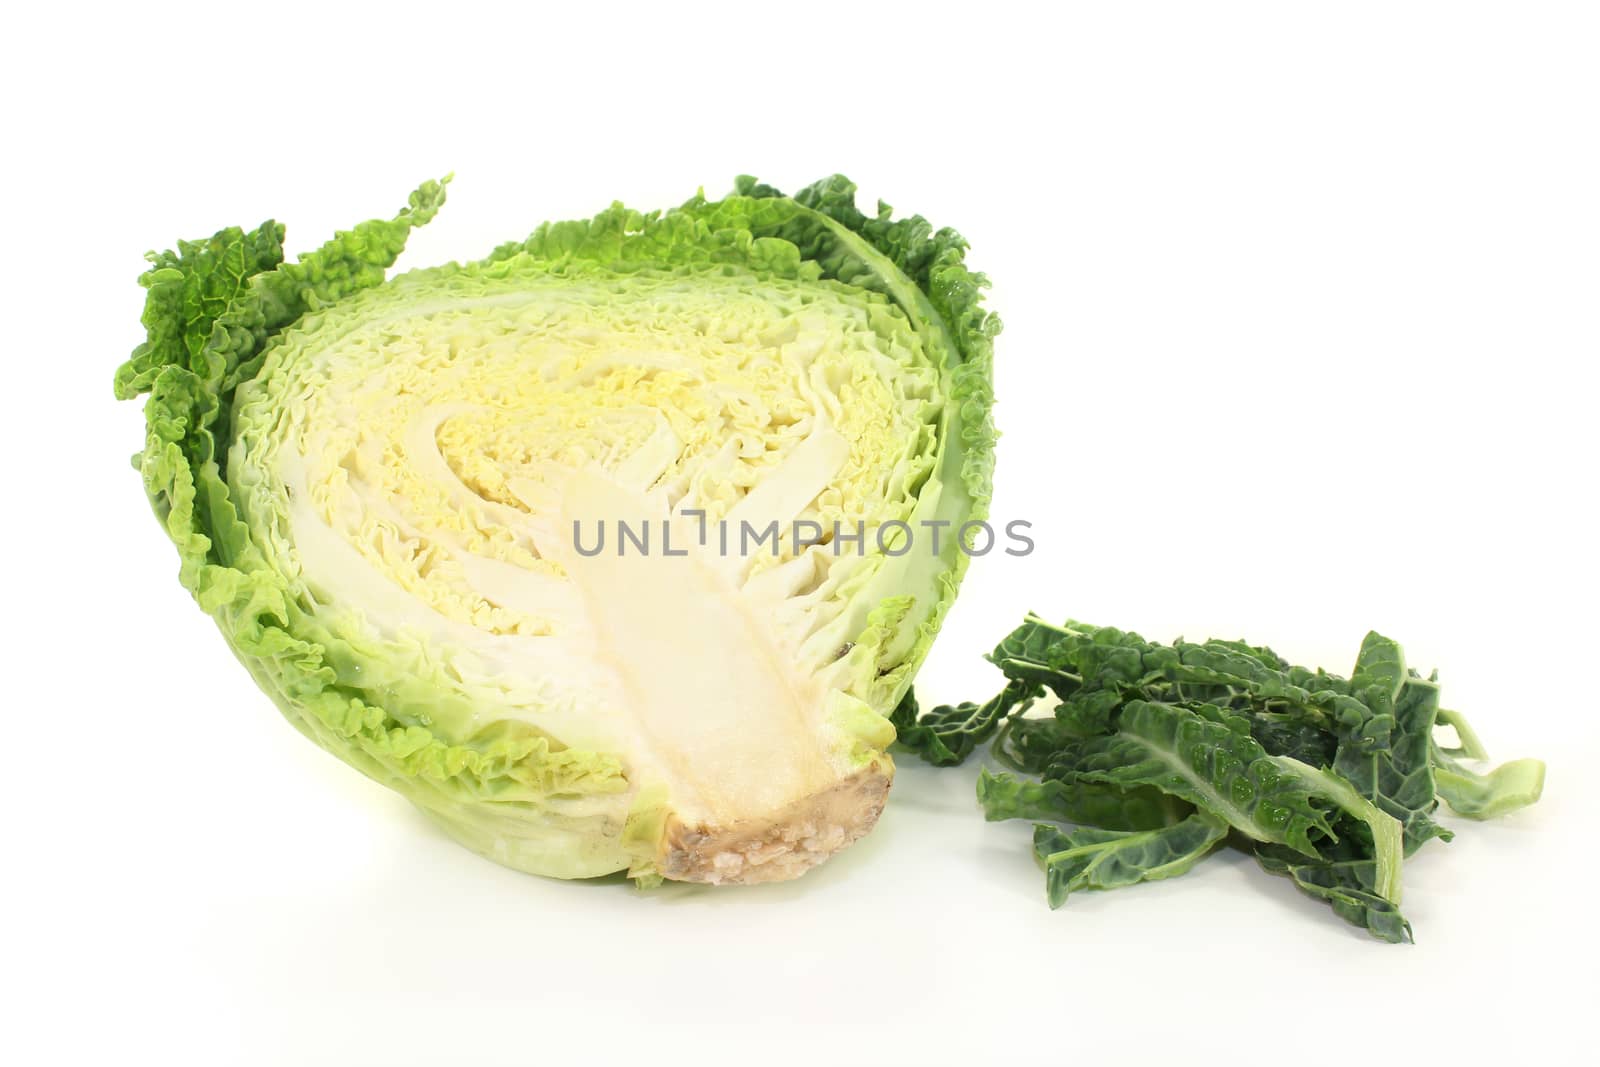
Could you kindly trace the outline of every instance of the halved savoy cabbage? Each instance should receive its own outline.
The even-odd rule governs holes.
[[[293,263],[283,260],[281,225],[229,230],[150,257],[145,341],[115,376],[118,397],[146,394],[147,442],[137,461],[156,512],[180,551],[182,580],[288,719],[323,748],[406,796],[466,845],[513,868],[567,878],[626,871],[638,878],[733,883],[791,878],[868,832],[883,806],[893,773],[889,719],[952,601],[968,559],[956,531],[986,514],[992,467],[991,344],[1000,324],[978,304],[984,278],[965,267],[963,239],[919,219],[858,212],[852,183],[836,175],[789,197],[744,178],[730,197],[648,214],[615,205],[591,220],[553,223],[479,261],[384,277],[413,228],[430,220],[444,200],[443,183],[425,183],[394,219],[365,222]]]

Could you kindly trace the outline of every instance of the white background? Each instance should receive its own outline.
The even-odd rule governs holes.
[[[480,13],[465,3],[347,13],[333,5],[163,5],[8,16],[5,64],[6,546],[5,853],[3,1058],[15,1063],[871,1063],[1409,1061],[1462,1052],[1469,1061],[1560,1062],[1580,1056],[1593,1020],[1596,737],[1595,364],[1600,351],[1600,39],[1593,6],[1529,4],[925,5],[698,5]],[[141,252],[229,224],[283,219],[295,250],[398,205],[418,180],[454,170],[450,204],[402,261],[413,266],[476,256],[546,219],[589,215],[614,199],[659,208],[749,171],[788,190],[839,169],[875,196],[965,232],[1007,326],[996,361],[1001,445],[994,514],[1036,523],[1036,555],[978,561],[920,683],[931,701],[987,696],[996,679],[978,656],[1028,608],[1172,636],[1249,636],[1299,660],[1343,670],[1368,627],[1395,634],[1503,758],[1538,754],[1550,762],[1543,804],[1423,851],[1405,872],[1415,947],[1374,943],[1241,856],[1214,858],[1185,878],[1047,907],[1022,825],[984,825],[970,796],[977,767],[935,772],[905,758],[890,808],[872,837],[798,883],[755,889],[658,891],[544,881],[498,868],[451,845],[403,803],[308,744],[281,721],[175,581],[176,561],[126,462],[143,435],[139,406],[111,400],[111,371],[139,339]]]

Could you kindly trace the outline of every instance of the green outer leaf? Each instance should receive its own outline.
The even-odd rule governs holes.
[[[203,375],[208,364],[205,353],[214,327],[255,276],[276,267],[282,262],[284,226],[269,220],[248,234],[236,227],[221,230],[206,241],[180,242],[178,251],[150,252],[147,256],[153,267],[138,279],[148,291],[142,319],[148,337],[116,372],[114,387],[117,399],[129,399],[150,391],[161,371],[169,366],[181,366]]]
[[[1175,646],[1179,665],[1164,670],[1162,678],[1186,699],[1203,701],[1238,709],[1243,706],[1297,718],[1327,729],[1340,725],[1356,729],[1372,717],[1370,708],[1350,694],[1348,683],[1332,675],[1292,667],[1281,669],[1263,653],[1241,652],[1237,642],[1207,642],[1197,645],[1179,641]],[[1163,690],[1149,689],[1154,694]]]
[[[1069,621],[1060,627],[1031,614],[988,656],[1009,678],[1029,680],[1048,686],[1068,705],[1077,693],[1113,692],[1176,704],[1209,703],[1238,712],[1264,713],[1324,729],[1340,724],[1352,729],[1361,728],[1373,717],[1371,708],[1350,694],[1350,683],[1334,675],[1291,666],[1270,649],[1241,641],[1211,640],[1197,644],[1180,640],[1169,646],[1149,642],[1135,633]]]
[[[1330,809],[1341,811],[1369,825],[1374,839],[1378,866],[1378,893],[1397,902],[1400,890],[1401,830],[1398,822],[1375,807],[1340,778],[1287,757],[1271,757],[1246,733],[1186,709],[1144,701],[1131,701],[1121,715],[1118,734],[1082,745],[1064,782],[1098,782],[1126,787],[1152,786],[1209,811],[1253,840],[1286,844],[1305,855],[1320,858],[1318,839],[1335,841],[1339,838],[1327,816]]]
[[[1047,897],[1051,908],[1061,907],[1071,892],[1084,889],[1109,889],[1174,877],[1187,872],[1227,835],[1228,824],[1201,809],[1177,824],[1155,829],[1129,832],[1087,828],[1066,832],[1046,824],[1035,825],[1034,851],[1046,873]]]
[[[1308,789],[1298,773],[1288,773],[1250,737],[1186,709],[1136,699],[1123,708],[1117,734],[1084,743],[1064,764],[1058,777],[1067,782],[1096,782],[1125,787],[1150,786],[1210,811],[1252,839],[1285,843],[1308,855],[1317,856],[1316,838],[1337,839],[1318,788]]]
[[[1309,765],[1321,767],[1332,764],[1337,748],[1337,739],[1332,735],[1299,717],[1278,715],[1268,712],[1258,713],[1250,712],[1246,716],[1251,734],[1270,755],[1289,756]]]
[[[1437,725],[1450,727],[1456,732],[1459,743],[1457,747],[1440,750],[1446,755],[1463,759],[1478,760],[1488,760],[1489,754],[1481,740],[1462,713],[1440,707],[1437,712]]]
[[[1412,940],[1411,927],[1400,912],[1397,904],[1375,890],[1379,880],[1378,864],[1371,860],[1325,861],[1309,861],[1283,846],[1261,845],[1255,850],[1258,861],[1267,872],[1289,876],[1302,891],[1329,904],[1339,917],[1389,943],[1404,943]]]
[[[981,744],[993,736],[1001,721],[1037,696],[1036,687],[1013,681],[983,705],[966,702],[954,706],[944,705],[920,715],[914,693],[908,689],[889,718],[896,730],[896,741],[936,766],[951,766],[961,763]]]
[[[1407,855],[1433,837],[1449,840],[1452,834],[1430,818],[1437,805],[1431,750],[1439,699],[1438,684],[1407,673],[1399,644],[1374,632],[1367,634],[1350,687],[1374,712],[1359,729],[1341,728],[1332,768],[1384,811],[1399,819],[1404,829]]]
[[[1152,788],[1124,789],[1116,786],[1090,783],[1024,779],[1008,773],[996,774],[984,769],[977,780],[977,797],[988,822],[1019,818],[1072,823],[1119,831],[1150,830],[1177,824],[1194,810],[1191,806]]]
[[[1060,627],[1032,614],[997,646],[988,658],[1012,678],[1031,678],[1048,685],[1065,701],[1078,688],[1132,685],[1177,663],[1173,649],[1148,643],[1138,635],[1107,627],[1095,627],[1070,621]]]
[[[1015,715],[1005,720],[990,750],[997,761],[1013,770],[1029,774],[1044,774],[1062,750],[1076,743],[1108,732],[1114,715],[1120,708],[1121,696],[1109,689],[1074,693],[1072,699],[1056,708],[1054,718],[1041,718]]]
[[[1408,677],[1402,650],[1398,643],[1371,630],[1363,641],[1350,682],[1351,694],[1364,702],[1374,713],[1379,715],[1392,713],[1396,700]]]
[[[1371,837],[1371,858],[1375,864],[1372,890],[1389,903],[1399,904],[1402,892],[1403,830],[1401,823],[1362,796],[1347,782],[1332,772],[1311,767],[1289,757],[1270,757],[1281,769],[1300,779],[1308,790],[1330,801],[1346,814],[1364,824]]]
[[[1540,799],[1545,779],[1545,763],[1536,759],[1519,759],[1502,764],[1486,774],[1479,774],[1451,760],[1436,768],[1435,775],[1439,796],[1458,814],[1478,821],[1497,818],[1532,804]]]

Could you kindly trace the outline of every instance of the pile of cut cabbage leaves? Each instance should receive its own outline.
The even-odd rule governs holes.
[[[1153,643],[1133,633],[1070,622],[1059,627],[1031,615],[988,656],[1007,678],[1003,689],[986,703],[964,703],[921,713],[910,693],[893,714],[901,744],[937,766],[957,765],[992,738],[991,757],[1010,771],[980,773],[977,795],[988,819],[1036,819],[1033,841],[1053,908],[1077,890],[1114,888],[1183,874],[1230,837],[1251,851],[1266,870],[1289,877],[1301,890],[1328,903],[1339,917],[1388,942],[1411,941],[1411,929],[1400,910],[1402,860],[1432,839],[1453,836],[1433,818],[1440,800],[1468,819],[1491,819],[1535,802],[1543,789],[1544,763],[1522,758],[1481,774],[1467,765],[1488,756],[1463,716],[1440,706],[1438,680],[1408,668],[1397,642],[1369,632],[1349,678],[1291,665],[1269,649],[1237,641]],[[1058,700],[1050,714],[1030,713],[1046,695]],[[1456,736],[1442,741],[1434,735],[1443,726]]]

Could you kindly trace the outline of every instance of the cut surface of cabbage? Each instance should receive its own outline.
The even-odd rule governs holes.
[[[480,262],[383,277],[410,228],[433,217],[444,189],[430,182],[397,218],[364,224],[294,263],[284,263],[276,224],[183,245],[147,275],[149,339],[118,374],[119,395],[148,393],[149,440],[139,461],[153,502],[181,550],[184,580],[291,722],[332,752],[404,794],[469,847],[518,869],[568,878],[626,871],[642,881],[760,882],[793,877],[866,833],[880,814],[893,774],[889,715],[927,651],[967,562],[957,528],[985,516],[994,436],[988,413],[992,318],[981,310],[959,236],[911,219],[861,215],[848,182],[834,177],[791,198],[744,179],[735,195],[646,216],[617,206],[588,222],[551,224]]]

